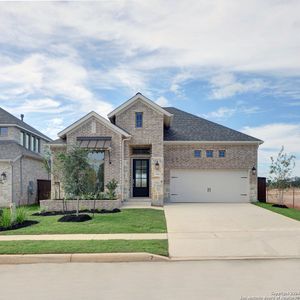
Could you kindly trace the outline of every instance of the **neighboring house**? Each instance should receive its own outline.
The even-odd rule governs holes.
[[[0,107],[0,207],[9,206],[12,202],[17,205],[35,203],[37,194],[37,179],[48,179],[48,174],[43,166],[43,160],[42,156],[45,144],[52,140],[23,121],[23,115],[21,115],[22,120],[17,118]]]
[[[49,144],[54,158],[57,152],[66,150],[68,146],[76,145],[89,149],[91,162],[101,181],[103,186],[114,177],[119,183],[118,192],[122,200],[144,201],[148,199],[154,205],[161,205],[165,202],[242,202],[257,201],[257,150],[262,141],[252,137],[172,107],[165,108],[161,107],[138,92],[137,94],[110,113],[107,120],[96,113],[91,112],[59,133],[59,139]],[[52,199],[61,199],[63,195],[63,189],[57,176],[52,177]]]

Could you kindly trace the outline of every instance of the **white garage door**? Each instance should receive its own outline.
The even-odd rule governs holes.
[[[249,179],[247,170],[211,170],[173,169],[170,174],[170,198],[171,202],[249,202]]]

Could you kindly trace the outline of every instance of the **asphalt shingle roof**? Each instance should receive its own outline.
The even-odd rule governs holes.
[[[237,131],[194,115],[183,111],[173,107],[164,107],[164,109],[173,114],[173,120],[170,128],[164,130],[164,140],[167,141],[238,141],[255,141],[259,142],[262,141],[258,139]]]
[[[51,141],[51,139],[42,133],[26,123],[20,119],[16,117],[0,107],[0,124],[10,124],[17,125],[40,136],[49,141]]]

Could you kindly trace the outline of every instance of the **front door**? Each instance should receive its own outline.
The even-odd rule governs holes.
[[[133,197],[149,197],[149,160],[147,159],[133,159]]]

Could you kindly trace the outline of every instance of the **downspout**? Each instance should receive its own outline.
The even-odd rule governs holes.
[[[125,141],[128,141],[132,138],[130,137],[128,138],[126,138],[122,139],[121,144],[121,200],[123,203],[124,199],[124,155],[125,145]]]

